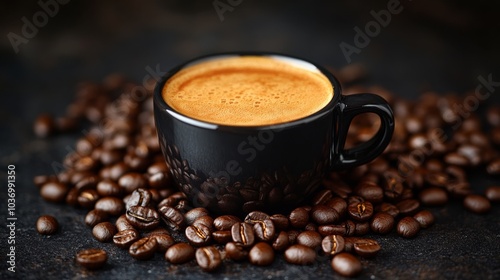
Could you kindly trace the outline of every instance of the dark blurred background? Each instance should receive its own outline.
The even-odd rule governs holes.
[[[39,1],[3,1],[0,5],[0,147],[1,165],[16,164],[18,169],[18,208],[23,218],[19,225],[24,241],[42,239],[34,232],[33,225],[39,213],[58,213],[65,224],[83,228],[80,218],[73,210],[42,202],[31,182],[33,175],[51,173],[50,162],[62,159],[79,135],[59,136],[45,140],[34,139],[31,122],[43,111],[61,116],[74,95],[76,85],[82,80],[101,81],[110,73],[121,73],[140,83],[152,71],[165,72],[177,64],[197,56],[215,52],[246,50],[272,51],[296,55],[339,70],[349,64],[340,47],[342,41],[355,47],[356,26],[365,31],[365,26],[374,20],[371,11],[387,10],[388,3],[400,2],[395,0],[302,1],[201,0],[185,1],[133,0],[115,1],[70,1],[43,0]],[[500,81],[500,22],[498,18],[500,2],[483,0],[470,1],[458,0],[429,1],[415,0],[400,0],[401,13],[391,15],[390,23],[381,29],[360,52],[351,55],[352,62],[364,65],[368,74],[364,83],[381,85],[400,97],[415,99],[424,91],[434,90],[441,94],[462,94],[478,85],[478,76],[486,77],[491,73],[493,81]],[[489,219],[465,213],[455,204],[450,211],[443,209],[437,215],[455,219],[445,219],[421,239],[430,249],[422,249],[419,242],[403,240],[397,243],[384,243],[385,254],[376,262],[363,263],[368,267],[365,278],[374,273],[383,278],[410,277],[404,266],[415,265],[422,271],[444,269],[447,273],[426,274],[431,278],[454,278],[471,277],[481,272],[490,278],[499,268],[485,268],[492,254],[470,253],[474,248],[463,243],[476,235],[474,229],[468,230],[462,225],[487,224]],[[30,271],[44,267],[42,271],[22,278],[39,278],[48,273],[54,277],[59,271],[58,265],[66,265],[73,255],[71,249],[61,257],[50,255],[40,258],[31,255],[30,249],[26,247],[20,251],[21,266]],[[331,274],[331,269],[323,263],[304,271],[286,265],[281,259],[271,272],[265,269],[265,274],[280,277],[319,273],[324,276]],[[159,278],[163,271],[152,263],[136,263],[123,256],[125,264],[111,263],[121,268],[100,276],[124,273],[130,278],[146,268]],[[54,237],[69,248],[79,244],[97,246],[85,228],[85,242],[74,237],[75,232],[66,228],[65,233]],[[227,268],[230,276],[260,278],[262,270],[252,270],[244,265]],[[481,246],[488,248],[490,243],[498,244],[498,236],[491,231]],[[499,104],[499,94],[495,93],[487,102]],[[43,250],[34,248],[38,252],[46,250],[50,243],[45,239],[39,246],[44,246]],[[479,259],[484,261],[470,268],[468,264]],[[28,30],[26,22],[35,25],[35,30]],[[431,252],[430,259],[420,255]],[[74,266],[68,266],[75,273],[79,273]],[[5,191],[0,194],[3,206]],[[190,275],[178,273],[178,277]],[[84,273],[77,277],[90,276]],[[69,273],[66,278],[76,275]],[[43,7],[48,7],[51,15]]]

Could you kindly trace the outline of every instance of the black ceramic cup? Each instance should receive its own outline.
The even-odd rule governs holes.
[[[157,83],[154,94],[154,114],[161,148],[176,186],[187,195],[192,207],[205,207],[214,212],[221,213],[241,214],[256,210],[267,211],[271,213],[283,211],[298,205],[320,186],[324,175],[328,172],[354,167],[369,162],[381,154],[389,143],[393,134],[394,122],[392,110],[384,99],[376,95],[367,93],[342,96],[340,82],[329,72],[320,66],[302,59],[273,53],[227,53],[201,57],[176,67],[170,71]],[[165,102],[162,96],[162,90],[167,80],[182,69],[202,61],[245,55],[266,56],[285,61],[294,61],[318,70],[330,80],[334,90],[334,96],[324,108],[302,119],[274,125],[258,126],[235,126],[215,124],[197,120],[177,112]],[[381,126],[371,140],[351,149],[343,149],[351,119],[362,113],[375,113],[381,120]]]

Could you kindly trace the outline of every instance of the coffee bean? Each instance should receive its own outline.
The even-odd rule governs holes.
[[[254,231],[253,233],[253,228],[250,224],[244,223],[236,223],[231,227],[231,231],[233,242],[237,242],[241,243],[244,247],[248,247],[252,246],[255,240]]]
[[[500,202],[500,186],[491,186],[486,189],[485,194],[486,198],[492,202]]]
[[[296,228],[300,229],[305,227],[309,222],[309,211],[302,207],[300,207],[295,209],[290,213],[289,218],[290,225]]]
[[[416,236],[420,229],[420,224],[412,217],[405,217],[399,221],[397,225],[397,231],[400,236],[407,238],[411,238],[415,236]]]
[[[318,227],[315,223],[311,222],[307,224],[304,228],[305,231],[318,231]]]
[[[448,196],[446,191],[441,188],[435,187],[430,187],[423,190],[419,193],[419,198],[422,203],[429,206],[441,206],[446,204],[448,200]]]
[[[273,223],[275,226],[276,231],[281,231],[288,230],[289,226],[289,221],[287,216],[280,214],[275,214],[271,216],[270,217],[271,221],[273,221]]]
[[[486,169],[488,173],[488,174],[492,175],[496,175],[500,174],[500,160],[498,159],[496,160],[494,160],[487,165]],[[500,128],[498,129],[497,129],[499,132],[499,136],[498,144],[500,145]]]
[[[51,135],[55,132],[55,124],[54,120],[52,116],[48,114],[42,114],[38,116],[34,122],[33,126],[33,130],[35,135],[40,138],[45,138]]]
[[[490,211],[491,207],[491,204],[489,200],[483,196],[474,194],[468,194],[464,199],[463,204],[465,208],[471,212],[478,214],[484,214]]]
[[[344,242],[345,246],[344,247],[344,251],[349,252],[353,252],[354,250],[354,244],[359,241],[365,238],[357,237],[344,237]]]
[[[362,222],[368,220],[373,214],[373,210],[374,212],[373,206],[370,202],[366,201],[365,202],[353,203],[352,203],[348,206],[348,210],[349,216],[358,221]]]
[[[97,224],[105,221],[108,220],[108,214],[105,212],[101,210],[94,209],[94,210],[89,211],[85,217],[85,224],[89,227],[93,227]]]
[[[323,252],[329,255],[334,255],[339,253],[343,251],[345,247],[345,245],[344,238],[340,235],[329,235],[324,237],[321,244],[322,246]]]
[[[165,254],[165,259],[169,262],[173,264],[180,264],[188,262],[193,259],[195,258],[195,250],[192,246],[187,243],[178,243],[168,248]]]
[[[316,256],[316,252],[311,248],[307,246],[298,244],[297,245],[293,245],[291,246],[285,251],[284,256],[285,260],[289,263],[297,265],[307,265],[312,264],[315,262]]]
[[[124,212],[125,208],[123,201],[116,197],[110,197],[104,197],[99,199],[95,204],[94,208],[112,216],[116,216],[120,215]]]
[[[126,213],[126,217],[129,223],[138,229],[149,230],[156,228],[159,224],[159,213],[152,208],[140,206],[133,206],[128,209]]]
[[[354,235],[360,236],[368,234],[370,231],[370,222],[366,221],[368,222],[358,223],[356,223],[355,228]]]
[[[366,258],[370,258],[375,256],[380,250],[381,248],[378,242],[374,240],[370,239],[363,239],[356,241],[354,244],[354,250],[358,255]]]
[[[36,225],[37,232],[43,235],[51,235],[57,232],[59,226],[58,222],[53,216],[47,215],[42,215],[44,216],[40,216],[37,220]]]
[[[238,261],[242,261],[246,259],[247,259],[248,253],[242,245],[238,243],[232,242],[228,242],[225,246],[226,257],[233,260]]]
[[[347,210],[347,202],[343,199],[338,197],[334,197],[326,203],[326,205],[336,210],[339,215],[339,217],[343,217],[346,214]]]
[[[251,212],[245,217],[244,222],[253,225],[263,221],[269,219],[269,215],[263,212],[258,211],[255,211]]]
[[[232,241],[232,237],[230,229],[226,231],[216,231],[212,233],[212,237],[214,241],[220,244],[225,244]]]
[[[274,224],[271,219],[267,218],[269,219],[259,220],[261,221],[254,220],[252,221],[255,221],[253,228],[255,235],[259,240],[264,241],[270,241],[274,238],[275,234],[275,228]]]
[[[356,225],[355,223],[349,220],[347,221],[337,225],[322,225],[318,227],[318,231],[322,236],[333,235],[351,236],[355,233],[355,229]]]
[[[317,232],[313,231],[304,231],[297,236],[296,243],[310,247],[314,249],[320,246],[322,241],[321,235]]]
[[[273,248],[267,243],[263,242],[259,242],[253,246],[249,252],[248,257],[251,264],[259,266],[266,266],[270,265],[274,262],[275,254]]]
[[[117,232],[116,226],[109,222],[101,222],[93,227],[92,231],[94,238],[100,242],[110,242],[113,238],[113,237]]]
[[[209,215],[208,210],[204,208],[199,207],[197,208],[192,209],[185,214],[185,218],[186,222],[188,225],[192,225],[196,219],[200,218],[201,217]]]
[[[433,214],[430,211],[426,210],[422,210],[413,216],[416,221],[420,224],[421,228],[427,228],[434,224],[435,219]]]
[[[185,228],[185,219],[183,214],[178,210],[172,207],[167,206],[163,206],[158,209],[161,214],[162,219],[168,227],[175,231],[179,231]]]
[[[116,220],[115,225],[118,231],[121,231],[129,229],[134,229],[134,228],[127,219],[125,214],[123,214]]]
[[[175,244],[175,240],[167,233],[150,233],[148,236],[153,238],[156,239],[157,245],[158,243],[157,250],[158,252],[165,253],[168,248]]]
[[[486,117],[487,115],[487,119],[490,125],[494,127],[500,127],[500,107],[490,107],[487,112]]]
[[[470,163],[467,157],[464,156],[458,153],[453,152],[448,154],[444,157],[444,160],[447,164],[459,166],[466,166]]]
[[[374,233],[383,234],[387,234],[392,231],[395,222],[394,217],[387,213],[383,212],[379,212],[374,215],[370,225],[371,229]]]
[[[319,190],[312,200],[312,204],[315,205],[322,205],[326,203],[331,199],[332,199],[333,195],[332,191],[327,189]]]
[[[132,244],[139,239],[140,236],[137,230],[133,229],[128,229],[126,230],[120,231],[116,233],[113,237],[113,243],[118,247],[128,249],[130,246]]]
[[[152,200],[152,196],[149,190],[142,188],[138,188],[133,191],[130,196],[128,200],[127,199],[126,207],[127,211],[130,207],[134,206],[138,206],[147,207],[151,204]]]
[[[355,191],[357,195],[362,197],[366,200],[373,203],[378,203],[382,202],[384,194],[384,192],[382,188],[372,183],[364,183],[357,187]]]
[[[396,206],[399,210],[400,213],[404,215],[411,215],[415,214],[418,210],[420,206],[420,202],[419,204],[418,200],[412,199],[404,199],[396,204]]]
[[[394,217],[395,219],[399,214],[399,210],[395,205],[388,203],[383,203],[379,205],[378,210],[379,212],[383,212],[388,214]]]
[[[145,237],[141,239],[140,239],[130,245],[129,250],[129,254],[134,258],[138,260],[146,260],[152,258],[157,250],[158,244],[155,237]]]
[[[360,274],[362,269],[361,262],[354,256],[352,254],[343,252],[338,254],[334,256],[331,262],[331,265],[334,271],[343,276],[348,277],[354,277]]]
[[[316,205],[318,206],[314,206],[311,210],[311,216],[312,220],[318,224],[322,225],[327,224],[331,224],[336,223],[339,219],[340,217],[336,210],[328,206],[324,205]]]
[[[160,188],[165,187],[170,185],[171,179],[167,172],[160,172],[158,173],[156,173],[149,176],[148,181],[148,185],[153,188]]]
[[[230,215],[225,215],[217,217],[214,221],[213,224],[213,225],[216,229],[220,231],[231,230],[231,227],[236,223],[241,222],[241,221],[238,217]]]
[[[285,231],[281,231],[277,236],[274,241],[273,240],[272,246],[275,251],[282,251],[286,249],[291,244],[289,238],[289,234]]]
[[[86,249],[78,252],[76,256],[76,262],[80,265],[87,269],[92,270],[98,269],[103,267],[105,264],[107,260],[107,252],[101,249]]]
[[[208,245],[211,240],[211,238],[212,234],[210,230],[207,226],[201,224],[199,225],[194,225],[186,227],[185,231],[185,235],[191,245],[196,246],[203,246]]]
[[[98,194],[95,190],[91,189],[87,190],[85,190],[81,191],[77,198],[78,203],[81,207],[89,209],[94,207],[96,202],[100,198]]]
[[[125,193],[131,193],[135,190],[139,188],[145,188],[147,184],[147,183],[146,179],[141,175],[143,174],[132,172],[121,176],[118,181],[118,185],[123,189]]]
[[[196,251],[196,260],[198,264],[202,269],[203,270],[207,272],[212,272],[218,269],[222,264],[222,259],[219,251],[213,246],[208,246],[210,247],[206,247],[198,248]]]
[[[54,181],[49,181],[42,185],[40,191],[40,196],[47,201],[52,202],[59,203],[64,201],[68,192],[68,187],[64,184],[60,182]]]

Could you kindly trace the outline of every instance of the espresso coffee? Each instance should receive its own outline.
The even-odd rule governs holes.
[[[333,97],[333,87],[329,80],[318,70],[310,65],[299,64],[294,60],[285,60],[271,57],[251,56],[242,56],[204,61],[181,70],[167,81],[162,91],[163,98],[171,108],[182,114],[198,120],[219,124],[237,126],[257,126],[278,124],[301,119],[317,112],[327,105]]]

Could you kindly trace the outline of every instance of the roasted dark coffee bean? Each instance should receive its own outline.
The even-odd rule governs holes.
[[[95,209],[98,210],[102,211],[110,215],[115,216],[121,215],[124,212],[125,208],[123,201],[116,197],[103,197],[105,198],[100,198],[95,204]]]
[[[222,258],[220,252],[213,246],[207,246],[209,247],[198,248],[196,251],[196,260],[198,264],[202,269],[203,270],[207,272],[212,272],[218,269],[222,264]]]
[[[259,242],[252,247],[249,252],[248,257],[251,264],[259,266],[266,266],[270,265],[274,262],[275,256],[275,254],[273,248],[267,243],[263,242]]]
[[[128,200],[127,199],[126,207],[127,211],[130,207],[135,206],[141,206],[146,207],[150,205],[152,200],[152,196],[149,190],[142,188],[138,188],[132,192]]]
[[[85,224],[89,227],[93,227],[99,223],[104,222],[108,220],[108,214],[105,212],[101,210],[94,209],[94,210],[89,211],[85,217]]]
[[[378,242],[374,240],[370,239],[363,239],[356,241],[354,244],[354,251],[360,256],[368,258],[373,257],[379,252],[381,248]]]
[[[366,201],[365,202],[355,203],[353,203],[348,206],[348,210],[349,216],[358,221],[362,222],[368,220],[373,214],[373,206],[370,202]]]
[[[74,187],[80,191],[91,189],[96,189],[97,184],[99,180],[98,176],[92,176],[94,175],[87,177],[80,180]]]
[[[395,205],[388,203],[383,203],[379,205],[378,210],[379,212],[383,212],[388,214],[394,217],[395,219],[399,214],[399,210]]]
[[[140,236],[137,230],[133,229],[128,229],[126,230],[120,231],[116,233],[113,237],[113,243],[118,247],[128,249],[130,246],[132,244],[140,238]]]
[[[429,172],[425,177],[426,182],[427,182],[433,186],[441,187],[445,187],[448,185],[449,181],[448,175],[446,173],[440,172]]]
[[[56,219],[52,216],[48,215],[42,215],[44,216],[40,216],[37,220],[36,225],[37,232],[43,235],[51,235],[57,232],[58,228],[59,228],[59,224]]]
[[[290,225],[295,228],[296,228],[300,229],[305,227],[309,222],[309,211],[307,211],[304,207],[300,207],[295,209],[290,213],[289,218]]]
[[[356,237],[344,237],[344,242],[345,244],[344,251],[349,252],[353,252],[354,250],[354,244],[358,241],[364,238]]]
[[[491,126],[496,127],[500,127],[500,107],[493,107],[493,106],[489,108],[486,115],[488,121]]]
[[[311,222],[307,224],[304,228],[304,230],[309,231],[317,231],[318,226],[315,223]]]
[[[100,242],[110,242],[113,238],[113,237],[117,232],[116,226],[109,222],[101,222],[93,227],[92,232],[94,238]]]
[[[216,229],[220,231],[231,230],[231,227],[236,223],[241,222],[241,221],[238,217],[231,215],[225,215],[217,217],[214,221],[213,224],[213,225]]]
[[[485,194],[486,198],[492,202],[500,202],[500,186],[490,186],[485,190]]]
[[[199,207],[197,208],[192,209],[185,214],[185,218],[187,225],[192,225],[195,220],[201,217],[209,215],[208,210],[204,208]]]
[[[467,157],[455,152],[447,154],[444,158],[444,160],[447,164],[459,166],[467,166],[470,162]]]
[[[231,231],[233,242],[237,242],[241,243],[244,247],[249,247],[253,245],[255,240],[255,238],[252,225],[245,223],[236,223],[232,226]]]
[[[347,210],[347,202],[343,199],[339,197],[334,197],[325,204],[336,210],[340,217],[342,217],[346,214]]]
[[[138,240],[132,244],[129,248],[129,254],[134,258],[138,260],[146,260],[152,258],[157,250],[158,244],[155,237],[145,237],[143,238]]]
[[[397,231],[400,236],[407,238],[411,238],[415,236],[416,236],[420,229],[420,224],[412,217],[405,217],[399,221],[397,225]]]
[[[318,232],[312,231],[304,231],[297,236],[296,243],[310,247],[314,249],[320,246],[322,241],[322,237],[321,236]]]
[[[80,265],[87,269],[92,270],[98,269],[103,267],[106,264],[107,260],[107,252],[101,249],[84,249],[86,250],[79,251],[76,256],[76,262]]]
[[[269,219],[269,215],[263,212],[257,211],[253,211],[253,212],[248,213],[244,220],[244,222],[248,223],[253,225],[253,224],[264,221],[264,220]]]
[[[33,183],[39,188],[40,188],[45,184],[49,182],[51,182],[62,181],[57,177],[60,177],[61,173],[57,176],[38,175],[33,178]]]
[[[228,242],[225,246],[226,257],[235,261],[242,261],[247,259],[248,255],[248,253],[242,245],[238,243],[232,242]]]
[[[187,243],[177,243],[168,248],[165,254],[165,259],[169,262],[173,264],[180,264],[188,262],[193,259],[195,258],[195,250],[192,246]]]
[[[403,191],[403,187],[404,188],[399,175],[397,171],[395,170],[389,170],[384,173],[384,179],[382,180],[384,192],[384,196],[388,198],[389,199],[395,199],[399,197]]]
[[[40,191],[40,196],[47,201],[52,202],[59,203],[64,201],[68,192],[68,188],[66,184],[60,182],[54,181],[49,181],[42,185]]]
[[[99,158],[102,164],[106,166],[118,163],[122,158],[122,154],[120,151],[116,150],[106,150],[104,149],[100,155]]]
[[[213,225],[214,221],[212,217],[208,215],[204,216],[202,216],[198,218],[194,221],[192,225],[196,226],[199,225],[203,225],[207,227],[212,231],[214,230],[214,229]]]
[[[321,245],[324,253],[328,254],[329,255],[334,255],[344,251],[345,246],[345,242],[343,237],[340,235],[328,235],[323,238]]]
[[[52,116],[48,114],[40,114],[35,120],[33,126],[33,130],[35,135],[40,138],[44,138],[49,136],[53,134],[55,132],[56,128],[55,122]]]
[[[97,185],[96,189],[99,195],[103,197],[110,196],[121,196],[121,189],[118,185],[118,184],[108,179],[107,179],[100,181]]]
[[[159,225],[160,221],[158,212],[152,208],[140,206],[131,206],[126,212],[126,217],[129,223],[138,229],[149,230],[156,228]]]
[[[432,206],[440,206],[445,205],[448,201],[448,195],[446,191],[441,188],[437,187],[430,187],[423,190],[419,193],[419,198],[421,202],[425,205]]]
[[[295,244],[297,236],[300,234],[300,231],[296,230],[291,230],[287,232],[289,239],[289,243],[291,244]]]
[[[325,189],[319,190],[312,200],[312,204],[315,205],[320,205],[324,204],[330,200],[333,196],[333,194],[331,190]]]
[[[351,204],[364,202],[365,200],[364,198],[360,196],[353,195],[348,197],[347,202],[350,205]]]
[[[90,190],[85,190],[80,192],[77,199],[80,206],[88,209],[93,208],[99,197],[98,193],[94,190],[92,189],[88,189]]]
[[[328,206],[324,205],[315,205],[311,210],[311,217],[314,222],[320,225],[336,223],[339,219],[340,217],[336,210]]]
[[[374,215],[370,225],[371,229],[374,233],[382,234],[386,234],[392,231],[395,221],[393,216],[387,213],[383,212],[379,212]]]
[[[175,244],[175,240],[167,233],[150,233],[148,236],[156,239],[158,245],[157,247],[157,251],[163,253],[165,253],[168,248]]]
[[[307,265],[312,264],[315,262],[316,256],[316,252],[311,248],[307,246],[298,244],[297,245],[293,245],[291,246],[285,251],[284,256],[285,260],[289,263],[297,265]]]
[[[159,212],[161,213],[161,216],[166,225],[173,230],[178,231],[184,229],[185,225],[185,219],[183,214],[178,210],[172,207],[167,206],[163,206],[159,208]]]
[[[289,236],[287,232],[283,231],[281,231],[277,236],[274,241],[273,240],[272,246],[275,251],[282,251],[286,249],[290,245]]]
[[[139,188],[144,188],[147,186],[147,182],[143,175],[139,173],[131,172],[133,173],[128,173],[120,177],[118,181],[119,186],[123,189],[125,193],[131,193],[135,190]]]
[[[232,237],[230,229],[226,231],[216,231],[212,233],[212,237],[214,241],[220,244],[225,244],[232,241]]]
[[[159,172],[161,173],[156,173],[149,176],[148,181],[148,185],[153,188],[161,188],[169,186],[170,182],[170,176],[165,172]]]
[[[199,225],[194,225],[186,227],[185,231],[185,235],[191,245],[195,246],[204,246],[208,244],[211,240],[211,238],[212,234],[210,230],[207,226],[201,224]]]
[[[415,214],[418,210],[420,206],[420,202],[419,204],[418,200],[412,199],[404,199],[396,204],[396,207],[398,207],[400,213],[404,215],[411,215]]]
[[[362,266],[360,261],[356,257],[349,253],[344,252],[338,254],[334,256],[331,262],[331,265],[334,271],[343,276],[348,277],[354,277],[360,274],[362,270]]]
[[[491,208],[491,204],[489,200],[483,196],[474,194],[468,194],[464,199],[463,204],[465,208],[471,212],[478,214],[484,214],[489,212]]]
[[[356,223],[355,228],[354,236],[355,235],[360,236],[368,234],[370,231],[370,222],[366,221],[368,222],[358,223]]]
[[[486,169],[488,173],[488,174],[492,175],[496,175],[500,174],[500,161],[499,159],[495,159],[497,160],[494,160],[487,165]],[[500,138],[500,132],[500,128],[498,129],[497,129],[499,132],[499,137]],[[498,140],[498,144],[500,145],[500,139]]]
[[[289,226],[289,221],[287,216],[280,214],[275,214],[271,216],[270,217],[271,221],[273,221],[273,223],[275,226],[276,231],[279,231],[288,230]]]
[[[364,199],[373,203],[378,203],[382,202],[384,194],[384,192],[382,188],[374,184],[370,183],[364,183],[357,187],[355,191],[357,195],[363,197]]]
[[[413,216],[416,221],[420,224],[421,228],[427,228],[434,224],[435,219],[433,214],[430,211],[426,210],[422,210]]]
[[[118,231],[121,231],[129,229],[134,229],[134,228],[127,219],[125,214],[123,214],[116,220],[115,225]]]
[[[322,236],[333,235],[351,236],[355,233],[355,229],[356,225],[355,223],[349,220],[347,221],[337,225],[323,225],[318,227],[318,231]]]
[[[272,221],[268,218],[260,221],[254,220],[252,221],[256,221],[253,226],[253,228],[255,235],[259,240],[264,241],[270,241],[274,238],[276,231],[275,232],[275,227]]]

